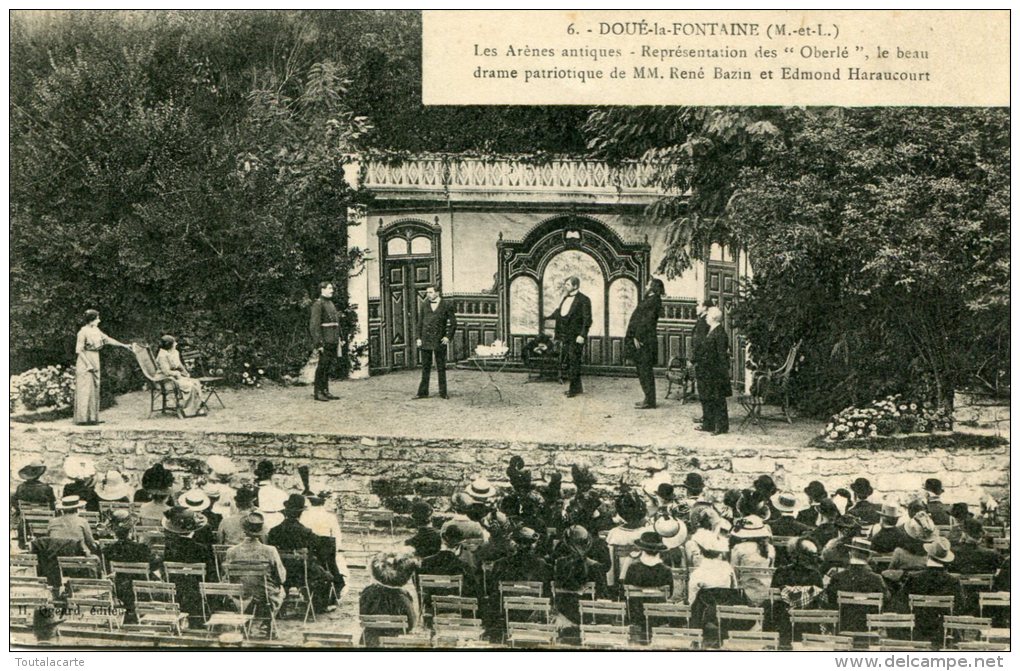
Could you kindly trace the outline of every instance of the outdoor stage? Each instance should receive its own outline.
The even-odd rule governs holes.
[[[502,401],[485,373],[455,369],[449,372],[450,399],[411,400],[418,382],[417,370],[331,384],[340,401],[313,402],[310,387],[277,387],[221,391],[225,410],[214,402],[210,416],[185,420],[148,413],[149,392],[120,395],[116,407],[103,411],[99,427],[75,427],[70,419],[30,424],[11,422],[12,463],[37,456],[50,466],[47,476],[61,482],[61,463],[68,452],[92,454],[99,470],[120,469],[137,483],[142,472],[157,460],[184,474],[211,454],[225,454],[249,468],[262,458],[276,462],[287,486],[298,486],[296,467],[310,464],[315,486],[341,493],[348,505],[379,506],[392,497],[425,496],[439,503],[477,473],[503,485],[510,455],[521,455],[540,485],[548,472],[559,469],[568,479],[572,463],[590,464],[600,476],[600,486],[612,487],[621,480],[638,483],[650,467],[662,462],[678,482],[690,469],[703,473],[712,492],[747,486],[761,473],[772,474],[780,486],[799,493],[809,480],[818,479],[836,488],[864,475],[883,496],[917,491],[926,477],[940,476],[947,489],[1008,493],[1008,446],[962,446],[949,435],[935,448],[890,444],[890,449],[875,450],[835,445],[808,446],[822,426],[818,421],[766,422],[766,433],[752,425],[739,430],[743,410],[731,399],[731,434],[714,437],[694,430],[693,418],[700,415],[700,403],[661,399],[666,388],[660,379],[658,410],[637,410],[633,405],[641,397],[636,379],[599,377],[585,378],[585,394],[568,400],[562,393],[565,387],[555,382],[526,383],[525,373],[495,374]]]

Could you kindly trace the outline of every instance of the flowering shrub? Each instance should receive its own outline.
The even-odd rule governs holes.
[[[244,362],[241,374],[241,383],[245,386],[260,388],[262,387],[262,381],[265,374],[264,369],[255,366],[248,362]]]
[[[35,410],[40,408],[61,409],[70,407],[74,401],[75,375],[73,368],[58,366],[49,366],[42,368],[35,368],[10,378],[10,411],[14,412],[19,404],[27,410]]]
[[[905,400],[901,394],[874,401],[864,407],[851,406],[834,415],[821,433],[822,437],[829,442],[912,433],[929,433],[933,431],[947,431],[952,429],[952,415],[944,408],[925,408],[920,402]]]

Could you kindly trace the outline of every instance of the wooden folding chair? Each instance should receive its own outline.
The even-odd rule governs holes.
[[[203,619],[207,631],[213,632],[219,627],[240,631],[245,638],[249,637],[251,625],[255,615],[247,613],[247,606],[251,599],[246,595],[244,585],[237,583],[203,582],[198,583],[202,601]],[[229,610],[213,608],[213,602],[230,606]]]
[[[522,596],[539,597],[543,596],[543,583],[536,581],[501,581],[498,586],[499,591],[502,599],[508,596]]]
[[[61,584],[65,584],[71,578],[77,578],[98,579],[102,578],[102,567],[98,556],[81,556],[57,557]]]
[[[459,647],[465,643],[474,643],[483,641],[484,631],[481,620],[476,618],[470,618],[454,617],[437,615],[433,622],[435,634],[435,647]]]
[[[607,580],[608,586],[612,587],[621,583],[623,577],[633,558],[633,555],[639,554],[640,550],[631,544],[626,544],[622,545],[614,545],[610,546],[611,551],[612,569],[610,574]]]
[[[447,596],[462,596],[464,575],[440,575],[418,574],[418,583],[419,607],[423,622],[431,619],[433,611],[432,606],[432,599],[436,596],[442,595]]]
[[[625,624],[627,615],[627,605],[623,602],[616,602],[608,600],[595,600],[591,601],[583,601],[579,602],[580,614],[580,621],[582,625],[586,622],[586,615],[591,617],[590,624],[597,624],[599,618],[614,620],[621,626]]]
[[[842,620],[844,607],[876,608],[876,613],[881,613],[882,611],[884,597],[882,593],[870,593],[839,591],[837,594],[837,610],[839,614],[838,626],[841,634],[843,630]]]
[[[104,623],[111,630],[119,626],[123,619],[123,612],[116,608],[115,603],[113,582],[109,579],[75,578],[67,579],[67,604],[68,608],[80,614],[80,619],[75,624],[85,624],[90,621]]]
[[[984,608],[1005,608],[1008,610],[1010,606],[1010,592],[982,592],[978,594],[979,606],[979,616],[984,617]]]
[[[280,617],[283,617],[283,612],[291,602],[292,593],[291,589],[297,589],[299,609],[303,600],[303,623],[307,624],[309,617],[316,622],[310,586],[308,578],[308,551],[306,547],[292,552],[281,552],[280,556],[286,571],[285,589],[286,593],[281,609]]]
[[[134,344],[131,348],[146,381],[146,385],[150,393],[150,417],[157,409],[156,399],[160,397],[161,403],[159,409],[161,414],[175,414],[179,419],[184,419],[183,406],[183,394],[177,382],[174,378],[159,372],[155,361],[155,357],[149,349],[140,345]]]
[[[984,526],[983,531],[984,537],[989,538],[1006,538],[1005,527],[1001,526]]]
[[[895,613],[866,614],[867,631],[876,633],[880,639],[894,639],[898,638],[889,635],[889,631],[900,630],[907,630],[907,640],[913,640],[913,632],[915,624],[914,613],[903,614]]]
[[[403,615],[360,615],[359,619],[364,637],[367,632],[376,631],[383,631],[390,632],[398,629],[402,634],[407,634],[410,628],[407,616]],[[380,638],[380,645],[382,645],[382,638]]]
[[[985,641],[997,643],[1004,643],[1009,644],[1011,639],[1011,630],[1008,628],[999,628],[993,627],[982,632],[982,637]]]
[[[224,565],[225,576],[228,582],[243,585],[250,598],[249,602],[252,607],[253,622],[258,619],[257,614],[260,606],[264,607],[268,615],[269,639],[275,638],[277,629],[276,620],[276,613],[271,600],[269,590],[271,566],[268,562],[229,562]]]
[[[914,651],[932,651],[932,644],[928,641],[920,641],[893,639],[881,639],[878,644],[879,651],[905,652]]]
[[[992,628],[992,618],[985,618],[969,616],[947,615],[943,619],[943,648],[950,648],[950,641],[957,643],[965,642],[966,632],[975,632],[974,639],[981,639],[984,633]]]
[[[132,586],[135,603],[135,611],[137,615],[139,624],[148,624],[169,626],[178,634],[182,634],[188,620],[188,613],[182,613],[179,605],[176,601],[176,585],[169,582],[134,580]]]
[[[31,626],[35,610],[41,608],[53,608],[53,594],[43,578],[43,583],[11,582],[9,592],[9,603],[10,621],[12,625]]]
[[[18,576],[27,576],[34,577],[38,575],[38,568],[39,564],[37,555],[33,554],[24,553],[22,554],[11,554],[9,560],[9,574],[11,577]]]
[[[893,558],[893,553],[883,553],[881,554],[875,554],[871,556],[869,563],[873,570],[877,572],[880,572],[889,568]]]
[[[688,603],[688,591],[690,570],[686,567],[671,567],[671,572],[673,580],[673,592],[670,600],[684,604]]]
[[[304,646],[315,648],[350,648],[355,647],[354,635],[349,633],[328,632],[314,631],[307,631],[302,633],[302,641]]]
[[[224,579],[222,567],[226,560],[226,553],[232,546],[225,544],[213,544],[212,548],[214,556],[214,562],[217,580],[221,581]]]
[[[1001,554],[1009,554],[1011,547],[1011,538],[992,538],[992,548]]]
[[[379,647],[384,648],[414,648],[418,649],[431,647],[431,641],[428,637],[416,634],[405,634],[398,636],[384,636],[379,638]]]
[[[716,605],[716,616],[719,635],[719,644],[723,645],[722,635],[724,622],[737,621],[755,623],[760,629],[763,625],[764,619],[764,609],[760,607],[737,605]]]
[[[112,561],[107,568],[109,578],[115,583],[117,599],[123,604],[125,594],[132,591],[132,582],[135,580],[148,581],[152,580],[151,567],[147,562],[122,562]]]
[[[731,631],[720,647],[724,650],[745,651],[777,651],[779,647],[778,632],[750,631]]]
[[[656,625],[666,628],[686,628],[690,625],[691,607],[685,604],[668,602],[666,603],[645,603],[643,608],[645,621],[646,639],[650,641],[652,637],[652,631],[657,627],[652,624],[653,620],[667,622],[667,625]],[[683,621],[683,626],[671,624],[675,621]]]
[[[552,646],[556,643],[558,635],[557,625],[545,623],[523,622],[511,622],[507,631],[507,639],[511,648]]]
[[[952,595],[947,596],[937,595],[922,595],[908,594],[908,603],[911,613],[919,609],[927,608],[947,611],[947,615],[952,615],[955,604],[955,599]],[[943,640],[942,647],[945,648],[945,640]],[[943,629],[943,635],[946,630]]]
[[[828,627],[830,632],[834,633],[838,630],[839,618],[839,612],[835,610],[789,609],[789,617],[791,625],[791,642],[797,642],[797,625],[803,625],[816,624],[824,627]]]
[[[701,629],[678,628],[662,626],[652,627],[650,647],[655,649],[674,650],[694,650],[701,649],[703,645],[703,633]]]
[[[848,651],[853,650],[853,636],[830,635],[807,633],[803,633],[801,641],[792,642],[792,647],[794,651],[811,651],[815,650],[834,651]]]
[[[586,648],[607,649],[627,649],[630,645],[629,627],[612,625],[588,625],[582,624],[580,627],[581,645]]]
[[[452,613],[456,614],[458,618],[462,618],[464,613],[470,613],[469,618],[476,618],[479,607],[478,599],[474,598],[438,594],[432,597],[433,616],[436,618]]]
[[[509,630],[513,614],[519,612],[527,613],[528,620],[532,622],[537,614],[541,614],[545,623],[551,622],[552,608],[549,598],[521,596],[505,596],[502,601],[502,608],[507,632]]]
[[[596,597],[596,589],[594,581],[583,584],[578,590],[572,590],[563,588],[557,585],[556,581],[552,581],[550,585],[551,589],[551,595],[555,604],[558,594],[570,594],[577,595],[579,599],[594,600]]]
[[[1010,651],[1010,644],[1008,643],[981,641],[962,641],[957,644],[956,649],[962,651]]]
[[[357,519],[368,524],[369,529],[373,531],[378,530],[380,524],[386,529],[391,537],[395,536],[395,515],[393,511],[384,509],[368,509],[356,511]]]
[[[630,623],[639,626],[644,617],[644,609],[645,605],[666,603],[670,596],[670,586],[654,587],[638,587],[630,585],[624,585],[624,600],[627,606],[631,619],[638,621]],[[646,628],[644,632],[644,642],[647,642],[651,632]]]

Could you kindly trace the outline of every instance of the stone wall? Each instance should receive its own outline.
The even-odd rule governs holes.
[[[855,477],[868,477],[879,495],[901,495],[919,490],[926,477],[940,477],[947,491],[945,500],[976,503],[979,489],[997,497],[1008,496],[1009,446],[984,448],[960,447],[948,435],[938,447],[905,448],[899,451],[816,447],[691,449],[682,447],[660,449],[619,445],[576,445],[369,437],[314,434],[87,430],[14,425],[11,429],[12,474],[25,460],[40,458],[50,467],[43,481],[60,483],[62,462],[68,453],[91,454],[99,471],[117,468],[137,484],[143,471],[158,460],[182,475],[212,454],[230,455],[240,466],[252,468],[259,459],[271,459],[278,467],[284,486],[299,486],[296,467],[310,464],[314,488],[326,487],[342,496],[345,505],[378,506],[382,499],[417,495],[428,498],[445,497],[475,474],[481,474],[503,485],[505,469],[511,455],[520,454],[538,482],[551,470],[560,470],[569,481],[570,466],[576,462],[592,466],[604,486],[611,487],[622,479],[637,483],[656,460],[664,461],[677,482],[690,470],[702,471],[711,490],[717,494],[728,488],[748,486],[758,474],[772,474],[780,487],[800,493],[809,480],[819,479],[831,489],[848,486]]]

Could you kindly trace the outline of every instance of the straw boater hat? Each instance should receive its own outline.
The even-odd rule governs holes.
[[[652,526],[653,530],[661,537],[664,544],[670,549],[678,547],[684,544],[688,537],[687,525],[672,517],[664,516],[654,518]]]
[[[134,491],[132,487],[128,484],[120,472],[112,470],[106,473],[102,481],[95,489],[97,496],[101,499],[107,501],[116,501],[127,497],[131,497]]]
[[[77,495],[63,496],[60,501],[56,503],[56,509],[63,511],[75,511],[85,507],[86,503]]]
[[[752,515],[737,519],[731,534],[732,538],[745,539],[749,539],[766,538],[771,536],[770,530],[764,523],[761,517]]]
[[[162,526],[164,530],[177,535],[186,535],[194,532],[206,526],[207,520],[205,516],[186,508],[180,507],[175,507],[165,512],[162,520]]]
[[[851,553],[866,554],[870,555],[876,552],[872,549],[870,540],[865,539],[859,536],[855,536],[843,546]]]
[[[927,512],[922,511],[918,513],[904,525],[904,530],[910,537],[923,542],[929,542],[938,536],[938,530],[931,517]]]
[[[943,537],[936,537],[933,541],[924,545],[924,549],[930,559],[942,564],[948,564],[954,561],[955,556],[951,548],[949,540]]]
[[[477,502],[487,502],[498,494],[495,489],[487,479],[483,477],[477,477],[465,489],[465,493]]]
[[[86,457],[75,455],[71,455],[66,458],[63,465],[64,474],[68,477],[77,480],[85,479],[94,475],[96,471],[93,461]]]
[[[177,501],[178,505],[191,511],[196,512],[204,512],[209,506],[211,501],[208,495],[202,489],[194,488],[184,493],[179,496]]]
[[[781,492],[772,496],[771,499],[772,504],[780,513],[794,513],[797,503],[796,497],[789,493]]]
[[[27,481],[36,479],[42,476],[47,469],[47,467],[40,459],[35,459],[21,467],[18,471],[18,475],[19,479]]]
[[[883,526],[895,526],[900,516],[900,509],[895,503],[883,503],[879,511],[880,521]]]
[[[215,455],[208,458],[206,463],[213,474],[220,475],[233,475],[237,470],[236,465],[227,457],[219,455]]]

